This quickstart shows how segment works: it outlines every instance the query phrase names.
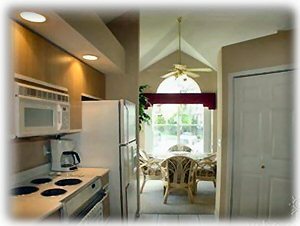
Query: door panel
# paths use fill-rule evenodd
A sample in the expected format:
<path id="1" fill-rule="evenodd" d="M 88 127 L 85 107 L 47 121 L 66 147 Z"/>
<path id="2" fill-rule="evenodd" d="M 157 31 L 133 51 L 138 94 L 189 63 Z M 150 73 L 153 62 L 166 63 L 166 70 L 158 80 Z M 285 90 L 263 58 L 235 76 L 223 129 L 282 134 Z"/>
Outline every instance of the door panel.
<path id="1" fill-rule="evenodd" d="M 260 201 L 259 196 L 255 195 L 260 193 L 262 179 L 259 175 L 255 175 L 249 174 L 250 175 L 244 174 L 242 179 L 241 180 L 241 185 L 240 192 L 239 194 L 241 198 L 240 201 L 240 206 L 239 211 L 241 216 L 250 218 L 258 216 L 258 212 L 260 204 L 259 203 Z"/>
<path id="2" fill-rule="evenodd" d="M 258 111 L 255 109 L 251 110 L 253 111 L 249 110 L 244 112 L 240 114 L 240 123 L 241 121 L 240 130 L 244 132 L 241 135 L 241 142 L 239 146 L 240 146 L 242 153 L 244 157 L 254 157 L 258 155 L 260 153 L 261 149 L 260 144 L 261 146 L 261 142 L 252 142 L 255 141 L 259 141 L 261 140 L 262 132 L 261 124 L 262 118 L 262 112 Z M 247 146 L 244 144 L 248 144 Z"/>
<path id="3" fill-rule="evenodd" d="M 292 72 L 282 72 L 255 76 L 234 78 L 234 109 L 233 162 L 232 203 L 231 213 L 233 217 L 270 218 L 289 216 L 290 211 L 289 204 L 291 202 L 292 192 L 291 178 L 292 168 L 293 119 L 294 115 L 292 101 Z"/>
<path id="4" fill-rule="evenodd" d="M 274 218 L 290 216 L 291 210 L 291 208 L 289 204 L 290 202 L 290 193 L 289 188 L 291 187 L 290 180 L 283 178 L 276 177 L 272 177 L 271 176 L 270 181 L 269 205 L 268 212 L 269 218 Z M 287 204 L 288 205 L 283 205 L 283 203 Z"/>

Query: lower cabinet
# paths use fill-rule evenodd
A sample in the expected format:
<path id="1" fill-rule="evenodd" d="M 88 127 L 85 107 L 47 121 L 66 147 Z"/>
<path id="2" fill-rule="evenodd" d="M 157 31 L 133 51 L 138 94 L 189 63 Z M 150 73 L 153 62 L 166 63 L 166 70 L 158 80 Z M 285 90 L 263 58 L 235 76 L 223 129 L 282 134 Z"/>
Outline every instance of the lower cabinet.
<path id="1" fill-rule="evenodd" d="M 108 194 L 103 201 L 103 216 L 104 220 L 107 220 L 109 218 L 110 214 L 110 207 L 109 198 L 109 194 Z"/>
<path id="2" fill-rule="evenodd" d="M 61 213 L 62 209 L 60 209 L 56 211 L 46 217 L 42 219 L 43 221 L 54 220 L 61 220 Z"/>

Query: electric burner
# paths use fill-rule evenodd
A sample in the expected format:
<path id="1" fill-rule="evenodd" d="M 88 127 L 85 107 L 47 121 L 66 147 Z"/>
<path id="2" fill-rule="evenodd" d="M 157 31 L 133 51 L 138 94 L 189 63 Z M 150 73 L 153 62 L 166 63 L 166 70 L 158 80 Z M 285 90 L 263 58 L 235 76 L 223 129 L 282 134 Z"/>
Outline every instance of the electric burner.
<path id="1" fill-rule="evenodd" d="M 11 189 L 11 194 L 15 196 L 20 195 L 25 195 L 33 193 L 39 190 L 40 189 L 34 186 L 21 186 L 19 187 L 18 187 Z"/>
<path id="2" fill-rule="evenodd" d="M 56 182 L 55 181 L 55 185 L 61 186 L 74 185 L 78 184 L 82 182 L 82 180 L 74 178 L 70 178 L 68 179 L 63 179 Z"/>
<path id="3" fill-rule="evenodd" d="M 42 192 L 41 195 L 46 196 L 56 196 L 61 195 L 67 192 L 65 189 L 55 188 L 53 189 L 49 189 Z"/>
<path id="4" fill-rule="evenodd" d="M 38 178 L 33 180 L 30 182 L 34 184 L 39 184 L 37 185 L 47 183 L 53 180 L 50 178 Z"/>

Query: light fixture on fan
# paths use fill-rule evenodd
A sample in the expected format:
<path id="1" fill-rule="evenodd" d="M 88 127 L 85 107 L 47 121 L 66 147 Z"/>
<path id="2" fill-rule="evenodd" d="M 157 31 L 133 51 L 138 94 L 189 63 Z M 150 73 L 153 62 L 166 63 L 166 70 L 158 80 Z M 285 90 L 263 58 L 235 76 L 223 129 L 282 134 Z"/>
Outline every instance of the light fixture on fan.
<path id="1" fill-rule="evenodd" d="M 187 66 L 182 64 L 181 63 L 181 25 L 182 17 L 178 17 L 177 19 L 178 23 L 178 33 L 179 47 L 178 60 L 178 64 L 174 64 L 172 69 L 168 73 L 161 76 L 161 78 L 166 78 L 171 76 L 175 76 L 177 78 L 180 76 L 185 75 L 190 77 L 195 78 L 199 77 L 200 75 L 193 72 L 210 72 L 213 70 L 210 68 L 187 68 Z"/>

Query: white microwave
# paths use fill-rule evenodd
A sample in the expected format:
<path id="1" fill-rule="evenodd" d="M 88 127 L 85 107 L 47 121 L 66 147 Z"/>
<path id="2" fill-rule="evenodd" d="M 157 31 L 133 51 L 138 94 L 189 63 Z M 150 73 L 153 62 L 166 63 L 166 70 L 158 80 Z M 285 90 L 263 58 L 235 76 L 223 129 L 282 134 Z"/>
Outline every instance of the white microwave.
<path id="1" fill-rule="evenodd" d="M 16 108 L 15 115 L 16 136 L 19 137 L 40 136 L 43 135 L 52 135 L 67 132 L 70 130 L 70 112 L 69 95 L 65 93 L 46 89 L 15 82 L 15 104 Z"/>

